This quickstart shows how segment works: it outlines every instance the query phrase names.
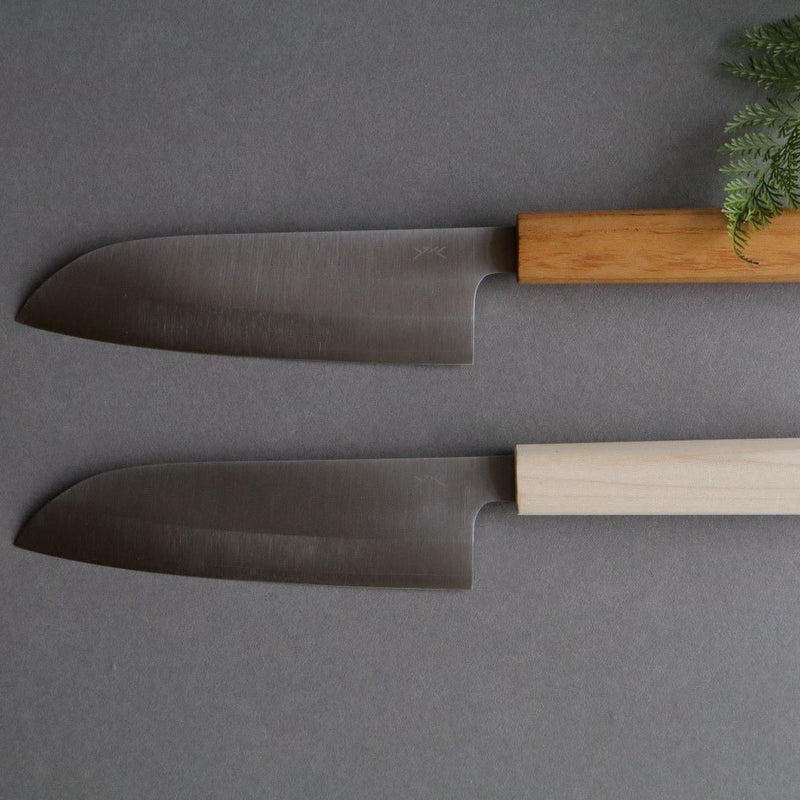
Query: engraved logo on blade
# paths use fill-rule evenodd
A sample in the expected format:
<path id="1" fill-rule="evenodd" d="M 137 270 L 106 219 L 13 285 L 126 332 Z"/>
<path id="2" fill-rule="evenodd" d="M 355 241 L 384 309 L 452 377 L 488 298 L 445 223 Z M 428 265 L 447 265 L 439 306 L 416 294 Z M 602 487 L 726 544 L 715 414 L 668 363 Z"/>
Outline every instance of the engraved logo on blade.
<path id="1" fill-rule="evenodd" d="M 414 247 L 415 254 L 412 260 L 415 261 L 426 256 L 446 260 L 446 246 L 435 247 L 431 246 L 427 246 L 425 247 Z"/>

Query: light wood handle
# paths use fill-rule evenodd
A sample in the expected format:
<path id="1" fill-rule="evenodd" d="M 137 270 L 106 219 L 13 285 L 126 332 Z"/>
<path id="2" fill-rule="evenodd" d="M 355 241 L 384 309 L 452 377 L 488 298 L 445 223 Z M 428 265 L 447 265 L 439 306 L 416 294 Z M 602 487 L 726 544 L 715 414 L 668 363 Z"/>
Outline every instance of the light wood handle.
<path id="1" fill-rule="evenodd" d="M 517 502 L 520 514 L 550 515 L 626 514 L 800 514 L 800 438 L 771 439 L 519 445 L 516 451 Z"/>
<path id="2" fill-rule="evenodd" d="M 726 221 L 719 209 L 673 209 L 666 210 L 522 213 L 518 219 L 518 278 L 521 283 L 543 284 L 597 283 L 786 282 L 800 281 L 800 211 L 788 211 L 774 221 L 772 225 L 753 234 L 746 255 L 758 264 L 750 264 L 735 255 L 726 230 Z"/>

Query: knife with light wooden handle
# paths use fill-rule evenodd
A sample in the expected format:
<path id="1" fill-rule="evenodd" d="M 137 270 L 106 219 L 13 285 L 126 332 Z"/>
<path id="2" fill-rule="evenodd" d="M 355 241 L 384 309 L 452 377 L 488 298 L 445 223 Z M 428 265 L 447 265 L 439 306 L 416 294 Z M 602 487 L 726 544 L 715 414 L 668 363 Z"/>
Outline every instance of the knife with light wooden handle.
<path id="1" fill-rule="evenodd" d="M 98 474 L 67 489 L 34 514 L 15 539 L 19 547 L 45 554 L 107 566 L 201 577 L 343 585 L 431 588 L 469 588 L 472 584 L 473 528 L 477 514 L 486 503 L 515 501 L 521 515 L 800 514 L 800 439 L 773 439 L 521 445 L 514 455 L 442 458 L 186 463 L 134 467 Z"/>
<path id="2" fill-rule="evenodd" d="M 675 210 L 521 213 L 516 228 L 466 228 L 368 231 L 187 235 L 120 242 L 89 252 L 57 271 L 28 298 L 16 317 L 22 323 L 50 331 L 114 343 L 184 351 L 245 356 L 379 362 L 445 364 L 473 363 L 474 298 L 481 279 L 494 273 L 515 273 L 522 284 L 752 282 L 800 281 L 800 213 L 788 212 L 753 237 L 748 252 L 753 264 L 734 255 L 719 209 L 679 209 Z"/>

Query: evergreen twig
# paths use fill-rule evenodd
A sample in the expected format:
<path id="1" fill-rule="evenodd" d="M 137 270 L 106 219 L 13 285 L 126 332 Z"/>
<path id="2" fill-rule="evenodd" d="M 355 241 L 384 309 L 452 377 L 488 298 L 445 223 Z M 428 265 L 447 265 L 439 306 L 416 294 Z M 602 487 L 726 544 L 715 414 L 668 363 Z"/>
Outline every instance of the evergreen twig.
<path id="1" fill-rule="evenodd" d="M 764 227 L 787 208 L 800 208 L 800 16 L 760 25 L 746 32 L 732 44 L 755 52 L 742 61 L 725 62 L 722 66 L 735 75 L 752 81 L 773 93 L 762 102 L 744 106 L 725 127 L 725 133 L 737 133 L 719 149 L 729 157 L 729 162 L 719 170 L 731 176 L 725 188 L 725 201 L 722 209 L 728 221 L 728 230 L 736 255 L 750 262 L 744 253 L 751 231 Z"/>

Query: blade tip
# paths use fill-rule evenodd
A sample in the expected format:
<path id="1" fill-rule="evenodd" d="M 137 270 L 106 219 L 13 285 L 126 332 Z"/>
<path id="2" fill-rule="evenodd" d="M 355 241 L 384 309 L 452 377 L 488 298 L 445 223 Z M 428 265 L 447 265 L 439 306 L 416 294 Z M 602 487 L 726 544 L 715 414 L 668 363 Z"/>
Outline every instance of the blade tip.
<path id="1" fill-rule="evenodd" d="M 43 301 L 43 294 L 42 290 L 45 284 L 41 285 L 28 296 L 15 315 L 15 322 L 33 328 L 58 332 L 58 328 L 48 321 L 48 310 L 46 301 Z"/>
<path id="2" fill-rule="evenodd" d="M 36 537 L 31 523 L 37 518 L 39 512 L 36 512 L 21 527 L 13 541 L 13 545 L 18 548 L 34 552 L 40 552 L 36 545 Z"/>
<path id="3" fill-rule="evenodd" d="M 33 316 L 30 309 L 31 300 L 35 294 L 35 292 L 27 298 L 16 313 L 15 318 L 15 322 L 32 327 L 37 327 L 33 321 Z"/>

